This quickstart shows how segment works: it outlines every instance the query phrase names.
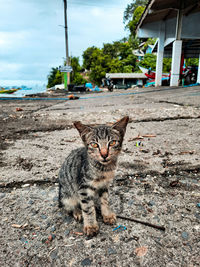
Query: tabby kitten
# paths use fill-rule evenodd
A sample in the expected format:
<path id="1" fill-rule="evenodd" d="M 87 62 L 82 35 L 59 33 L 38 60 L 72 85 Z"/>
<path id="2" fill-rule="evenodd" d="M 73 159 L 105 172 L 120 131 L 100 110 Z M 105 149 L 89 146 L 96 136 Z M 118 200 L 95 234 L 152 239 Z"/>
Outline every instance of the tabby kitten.
<path id="1" fill-rule="evenodd" d="M 123 140 L 129 118 L 128 115 L 111 126 L 103 125 L 91 127 L 91 126 L 85 125 L 78 121 L 73 124 L 79 132 L 85 146 L 72 151 L 63 163 L 59 173 L 59 206 L 65 208 L 68 213 L 72 213 L 75 219 L 80 221 L 83 217 L 84 228 L 83 229 L 86 235 L 92 236 L 98 233 L 99 228 L 96 219 L 95 203 L 94 202 L 96 198 L 100 199 L 101 211 L 104 223 L 109 224 L 115 223 L 116 219 L 115 213 L 111 211 L 108 201 L 108 188 L 110 183 L 114 178 L 117 163 L 117 159 L 122 147 Z"/>

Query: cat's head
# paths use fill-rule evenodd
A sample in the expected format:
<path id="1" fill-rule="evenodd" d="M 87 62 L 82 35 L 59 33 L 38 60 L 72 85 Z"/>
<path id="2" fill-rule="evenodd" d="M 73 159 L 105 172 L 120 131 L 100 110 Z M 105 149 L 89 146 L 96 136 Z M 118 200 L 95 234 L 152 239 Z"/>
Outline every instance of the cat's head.
<path id="1" fill-rule="evenodd" d="M 79 132 L 84 144 L 88 151 L 90 157 L 104 165 L 106 165 L 117 160 L 117 158 L 121 150 L 123 140 L 129 118 L 130 117 L 126 116 L 112 125 L 110 126 L 105 125 L 95 126 L 84 125 L 80 121 L 74 122 L 74 126 L 76 127 Z"/>

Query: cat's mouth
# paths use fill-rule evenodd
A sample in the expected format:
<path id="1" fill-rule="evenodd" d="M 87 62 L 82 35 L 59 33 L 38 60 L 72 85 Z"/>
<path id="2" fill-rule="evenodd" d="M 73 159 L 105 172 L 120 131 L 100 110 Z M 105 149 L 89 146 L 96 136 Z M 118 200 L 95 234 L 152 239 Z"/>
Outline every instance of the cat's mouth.
<path id="1" fill-rule="evenodd" d="M 107 159 L 103 159 L 100 161 L 104 164 L 108 164 L 110 161 L 110 159 L 109 159 L 105 158 Z"/>

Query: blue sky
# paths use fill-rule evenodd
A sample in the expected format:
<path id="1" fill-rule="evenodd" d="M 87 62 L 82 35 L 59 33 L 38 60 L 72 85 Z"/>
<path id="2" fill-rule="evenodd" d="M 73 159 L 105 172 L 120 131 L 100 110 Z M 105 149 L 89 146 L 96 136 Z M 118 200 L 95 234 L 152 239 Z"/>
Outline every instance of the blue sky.
<path id="1" fill-rule="evenodd" d="M 64 25 L 63 4 L 63 0 L 0 0 L 0 86 L 11 85 L 19 85 L 23 84 L 28 85 L 34 84 L 47 83 L 47 76 L 52 68 L 63 64 L 65 53 L 65 41 L 63 23 Z M 81 58 L 83 51 L 92 46 L 102 47 L 103 43 L 115 41 L 127 36 L 128 33 L 124 31 L 123 17 L 123 13 L 126 7 L 133 0 L 68 0 L 68 23 L 69 45 L 69 54 Z"/>

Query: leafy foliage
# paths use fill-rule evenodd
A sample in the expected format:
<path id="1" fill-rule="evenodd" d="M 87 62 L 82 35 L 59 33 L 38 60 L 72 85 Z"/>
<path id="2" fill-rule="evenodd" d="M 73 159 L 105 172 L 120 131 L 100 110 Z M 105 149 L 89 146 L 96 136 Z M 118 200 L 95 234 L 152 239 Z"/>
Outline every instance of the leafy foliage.
<path id="1" fill-rule="evenodd" d="M 110 72 L 114 73 L 121 72 L 132 72 L 135 67 L 136 63 L 136 56 L 133 55 L 132 50 L 132 46 L 127 40 L 126 42 L 120 41 L 116 41 L 116 42 L 104 44 L 102 49 L 97 48 L 93 47 L 88 48 L 83 54 L 83 66 L 87 67 L 90 71 L 90 77 L 91 81 L 100 85 L 102 78 L 104 78 L 106 73 Z"/>
<path id="2" fill-rule="evenodd" d="M 133 17 L 133 14 L 138 7 L 140 6 L 145 7 L 148 2 L 148 0 L 134 0 L 132 3 L 128 4 L 124 12 L 124 15 L 123 20 L 126 25 L 126 23 L 128 24 Z"/>
<path id="3" fill-rule="evenodd" d="M 70 79 L 71 83 L 79 85 L 77 84 L 84 84 L 86 81 L 80 73 L 81 73 L 82 69 L 79 63 L 79 58 L 77 57 L 71 57 L 71 66 L 73 70 L 71 74 L 70 75 Z"/>
<path id="4" fill-rule="evenodd" d="M 73 70 L 70 75 L 70 82 L 76 84 L 84 84 L 86 81 L 80 73 L 81 73 L 82 69 L 79 63 L 79 58 L 77 57 L 71 57 L 70 59 L 72 68 Z M 50 88 L 58 84 L 61 84 L 63 81 L 63 73 L 60 72 L 57 66 L 56 68 L 52 68 L 50 73 L 48 76 L 48 81 L 47 88 Z"/>
<path id="5" fill-rule="evenodd" d="M 190 66 L 193 65 L 198 66 L 199 62 L 199 59 L 197 58 L 189 58 L 187 59 L 186 60 L 186 66 Z"/>
<path id="6" fill-rule="evenodd" d="M 144 59 L 140 61 L 140 65 L 146 68 L 151 68 L 153 70 L 157 69 L 156 68 L 156 55 L 152 54 L 148 54 L 148 53 L 144 55 Z"/>
<path id="7" fill-rule="evenodd" d="M 128 30 L 129 29 L 132 36 L 135 36 L 136 34 L 136 27 L 139 21 L 141 16 L 144 11 L 145 7 L 141 6 L 139 6 L 136 8 L 135 9 L 133 13 L 132 20 L 131 19 L 127 25 Z"/>
<path id="8" fill-rule="evenodd" d="M 52 68 L 49 75 L 48 76 L 48 81 L 47 88 L 50 88 L 57 84 L 61 84 L 62 82 L 62 75 L 59 70 L 57 66 L 56 68 Z"/>
<path id="9" fill-rule="evenodd" d="M 156 55 L 152 54 L 145 54 L 144 58 L 141 62 L 140 60 L 140 65 L 148 69 L 151 68 L 152 70 L 156 70 Z M 171 69 L 171 58 L 164 58 L 163 61 L 163 72 L 167 72 L 168 73 Z"/>

